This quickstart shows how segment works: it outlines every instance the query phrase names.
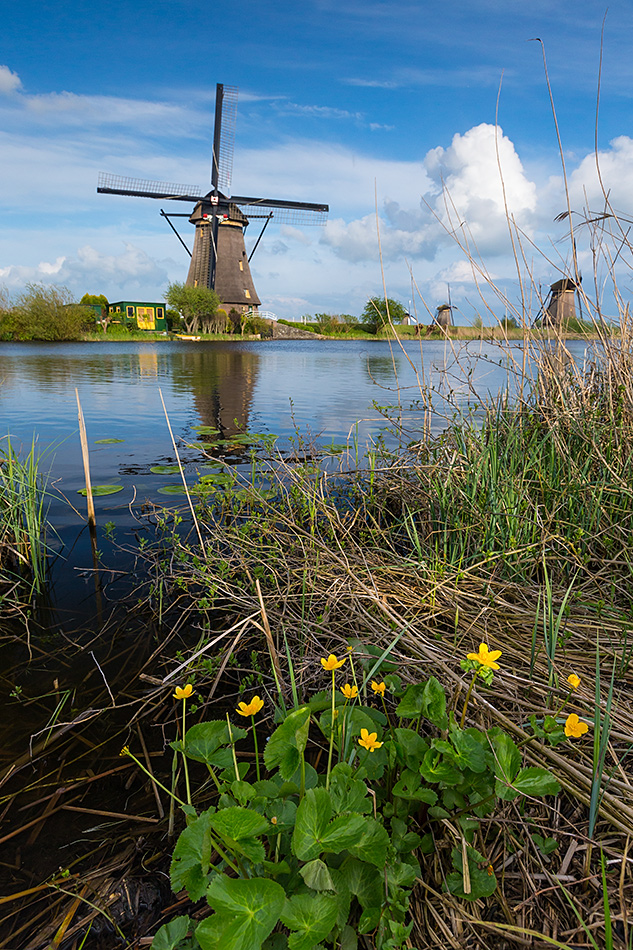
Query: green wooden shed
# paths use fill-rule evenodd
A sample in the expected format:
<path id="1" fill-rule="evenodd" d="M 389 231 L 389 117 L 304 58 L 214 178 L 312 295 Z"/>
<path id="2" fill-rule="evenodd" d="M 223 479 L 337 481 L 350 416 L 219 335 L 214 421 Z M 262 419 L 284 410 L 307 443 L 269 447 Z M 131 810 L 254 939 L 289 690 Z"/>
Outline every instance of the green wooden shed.
<path id="1" fill-rule="evenodd" d="M 149 331 L 167 331 L 167 324 L 165 314 L 165 302 L 127 301 L 118 301 L 109 305 L 109 313 L 113 323 L 119 322 L 123 325 L 133 329 Z"/>

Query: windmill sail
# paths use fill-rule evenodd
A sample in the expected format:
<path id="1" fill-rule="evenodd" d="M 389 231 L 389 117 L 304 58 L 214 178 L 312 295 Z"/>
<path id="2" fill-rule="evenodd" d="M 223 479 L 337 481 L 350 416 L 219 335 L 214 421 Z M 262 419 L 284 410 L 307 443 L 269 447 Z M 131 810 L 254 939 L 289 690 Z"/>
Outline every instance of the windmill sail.
<path id="1" fill-rule="evenodd" d="M 212 190 L 229 194 L 232 174 L 236 118 L 237 112 L 238 87 L 218 84 L 216 88 L 216 105 L 212 162 L 212 174 L 211 178 Z"/>
<path id="2" fill-rule="evenodd" d="M 156 198 L 162 198 L 168 200 L 182 200 L 190 202 L 197 202 L 205 195 L 199 185 L 189 185 L 169 183 L 111 175 L 104 173 L 99 173 L 97 192 L 103 193 Z"/>

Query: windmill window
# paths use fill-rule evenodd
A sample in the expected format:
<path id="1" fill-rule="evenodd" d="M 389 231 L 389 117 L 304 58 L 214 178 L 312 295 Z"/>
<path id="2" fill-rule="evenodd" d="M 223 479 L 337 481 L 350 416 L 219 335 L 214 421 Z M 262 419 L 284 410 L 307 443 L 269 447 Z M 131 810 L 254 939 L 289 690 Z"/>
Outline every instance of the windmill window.
<path id="1" fill-rule="evenodd" d="M 241 259 L 239 262 L 239 267 L 242 272 L 243 270 L 243 263 Z"/>
<path id="2" fill-rule="evenodd" d="M 246 298 L 250 299 L 250 291 L 247 289 L 244 290 L 244 291 Z"/>

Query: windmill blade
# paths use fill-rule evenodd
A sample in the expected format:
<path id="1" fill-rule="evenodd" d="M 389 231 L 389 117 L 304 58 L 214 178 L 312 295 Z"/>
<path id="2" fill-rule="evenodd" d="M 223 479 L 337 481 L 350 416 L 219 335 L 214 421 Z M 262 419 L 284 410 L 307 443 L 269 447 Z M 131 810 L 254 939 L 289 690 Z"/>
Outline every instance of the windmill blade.
<path id="1" fill-rule="evenodd" d="M 326 225 L 329 206 L 321 204 L 239 196 L 235 196 L 230 200 L 239 207 L 247 217 L 262 216 L 261 212 L 272 213 L 272 221 L 278 223 L 285 223 L 298 226 Z"/>
<path id="2" fill-rule="evenodd" d="M 197 203 L 204 196 L 200 187 L 196 185 L 177 184 L 130 178 L 103 173 L 99 173 L 97 192 L 102 193 L 157 198 L 169 200 L 182 200 Z"/>
<path id="3" fill-rule="evenodd" d="M 229 194 L 232 174 L 236 118 L 238 94 L 238 87 L 221 84 L 216 84 L 216 97 L 211 182 L 212 190 Z"/>

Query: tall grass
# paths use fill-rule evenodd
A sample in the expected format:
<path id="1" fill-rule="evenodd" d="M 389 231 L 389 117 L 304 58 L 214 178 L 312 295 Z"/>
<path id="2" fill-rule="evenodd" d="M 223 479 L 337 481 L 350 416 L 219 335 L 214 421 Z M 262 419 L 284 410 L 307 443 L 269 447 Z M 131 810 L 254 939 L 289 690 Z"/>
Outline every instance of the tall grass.
<path id="1" fill-rule="evenodd" d="M 34 444 L 25 456 L 21 456 L 14 448 L 8 435 L 0 443 L 0 583 L 14 587 L 16 580 L 20 589 L 25 588 L 29 597 L 43 590 L 46 573 L 45 504 L 45 487 L 40 468 L 40 460 Z"/>

